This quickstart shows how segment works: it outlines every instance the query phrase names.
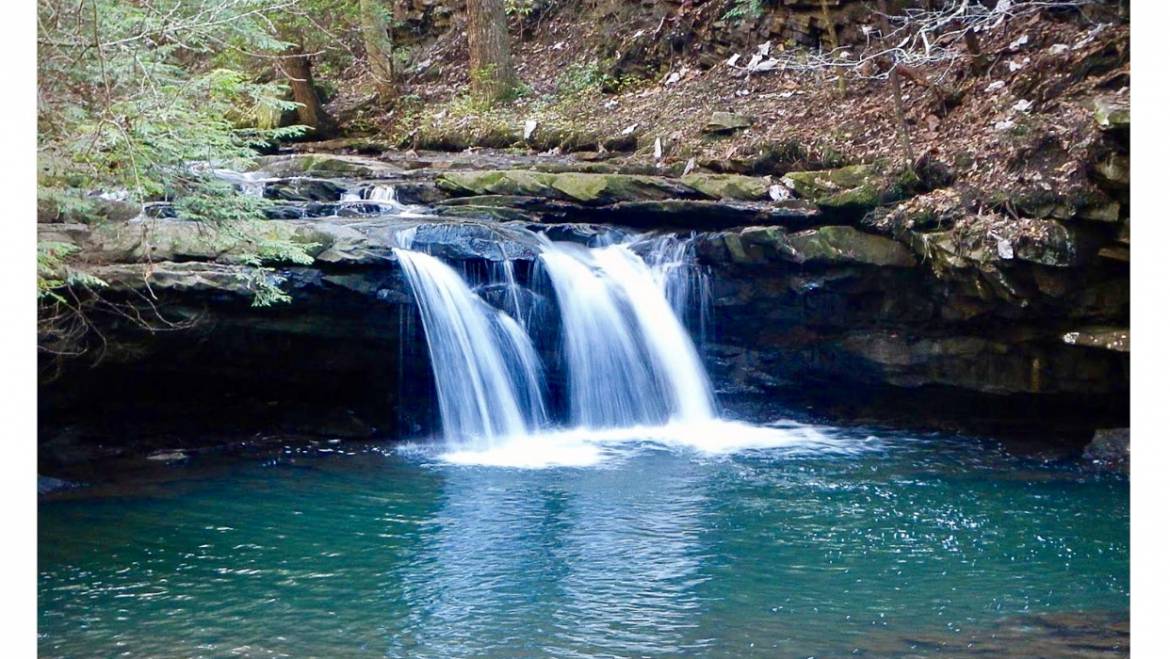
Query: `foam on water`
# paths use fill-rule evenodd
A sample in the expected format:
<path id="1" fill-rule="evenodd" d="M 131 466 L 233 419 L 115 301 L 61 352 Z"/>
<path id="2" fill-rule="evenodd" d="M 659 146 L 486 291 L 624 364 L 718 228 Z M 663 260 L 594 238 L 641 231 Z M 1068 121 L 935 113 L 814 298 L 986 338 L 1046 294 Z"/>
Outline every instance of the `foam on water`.
<path id="1" fill-rule="evenodd" d="M 768 425 L 759 425 L 720 419 L 694 422 L 675 422 L 657 426 L 637 426 L 622 428 L 573 428 L 505 438 L 491 446 L 482 448 L 448 447 L 438 457 L 443 462 L 459 465 L 531 469 L 598 466 L 621 458 L 639 450 L 662 449 L 688 452 L 705 456 L 719 456 L 754 450 L 768 450 L 790 455 L 806 453 L 828 453 L 851 455 L 880 449 L 881 445 L 875 438 L 843 434 L 829 427 L 787 422 Z"/>

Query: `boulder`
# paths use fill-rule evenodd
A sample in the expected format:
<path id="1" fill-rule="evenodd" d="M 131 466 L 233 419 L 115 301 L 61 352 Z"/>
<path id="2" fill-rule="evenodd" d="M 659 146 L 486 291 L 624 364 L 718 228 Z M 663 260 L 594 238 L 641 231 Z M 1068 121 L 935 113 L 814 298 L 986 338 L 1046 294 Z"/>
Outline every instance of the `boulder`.
<path id="1" fill-rule="evenodd" d="M 743 115 L 723 111 L 713 112 L 701 131 L 708 134 L 726 134 L 751 127 L 753 122 L 751 118 Z"/>
<path id="2" fill-rule="evenodd" d="M 1130 451 L 1130 428 L 1116 428 L 1098 430 L 1091 441 L 1086 447 L 1083 454 L 1084 459 L 1107 469 L 1114 470 L 1127 474 L 1129 473 Z"/>

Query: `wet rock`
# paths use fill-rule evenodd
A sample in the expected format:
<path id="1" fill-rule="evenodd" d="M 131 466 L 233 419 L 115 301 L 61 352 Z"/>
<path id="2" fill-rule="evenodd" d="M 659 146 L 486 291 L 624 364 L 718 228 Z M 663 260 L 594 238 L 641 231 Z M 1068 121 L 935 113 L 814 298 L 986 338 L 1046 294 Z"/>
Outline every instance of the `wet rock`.
<path id="1" fill-rule="evenodd" d="M 704 133 L 717 135 L 730 133 L 750 127 L 753 123 L 751 118 L 747 116 L 723 111 L 719 111 L 713 113 L 702 129 Z"/>
<path id="2" fill-rule="evenodd" d="M 1102 349 L 1129 353 L 1129 329 L 1121 327 L 1099 327 L 1087 327 L 1066 333 L 1061 337 L 1063 342 L 1070 345 Z"/>
<path id="3" fill-rule="evenodd" d="M 1130 428 L 1125 428 L 1098 430 L 1084 451 L 1084 458 L 1105 468 L 1128 474 L 1130 458 Z"/>
<path id="4" fill-rule="evenodd" d="M 431 205 L 447 199 L 448 195 L 437 187 L 433 181 L 401 181 L 394 184 L 395 196 L 400 203 L 415 205 Z"/>
<path id="5" fill-rule="evenodd" d="M 626 236 L 625 232 L 610 226 L 584 223 L 572 223 L 543 226 L 536 225 L 528 227 L 532 230 L 547 236 L 550 240 L 557 241 L 571 242 L 588 246 L 596 246 L 613 244 L 618 242 Z"/>
<path id="6" fill-rule="evenodd" d="M 442 224 L 427 223 L 418 226 L 411 243 L 411 249 L 427 252 L 442 259 L 453 260 L 482 259 L 496 262 L 511 259 L 535 259 L 538 253 L 536 241 L 529 234 L 511 231 L 507 228 L 475 223 L 457 224 Z"/>
<path id="7" fill-rule="evenodd" d="M 44 495 L 63 490 L 79 487 L 79 484 L 73 482 L 47 476 L 37 475 L 37 495 Z"/>
<path id="8" fill-rule="evenodd" d="M 295 178 L 268 184 L 264 190 L 265 198 L 276 200 L 304 202 L 328 202 L 339 201 L 346 188 L 334 181 L 325 179 Z"/>

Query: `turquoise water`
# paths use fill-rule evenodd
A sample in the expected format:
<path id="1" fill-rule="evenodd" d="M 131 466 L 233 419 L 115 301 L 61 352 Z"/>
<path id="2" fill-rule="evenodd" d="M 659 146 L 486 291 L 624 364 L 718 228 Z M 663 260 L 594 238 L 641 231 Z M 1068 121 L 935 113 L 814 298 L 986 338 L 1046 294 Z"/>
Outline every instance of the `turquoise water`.
<path id="1" fill-rule="evenodd" d="M 826 441 L 724 451 L 633 440 L 606 443 L 590 466 L 529 469 L 450 464 L 435 447 L 382 445 L 299 449 L 203 471 L 197 463 L 175 468 L 180 478 L 107 496 L 42 502 L 39 516 L 39 645 L 42 656 L 552 656 L 799 656 L 884 655 L 919 638 L 960 646 L 1004 620 L 1028 614 L 1087 612 L 1128 615 L 1128 481 L 1011 454 L 986 441 L 821 429 Z"/>

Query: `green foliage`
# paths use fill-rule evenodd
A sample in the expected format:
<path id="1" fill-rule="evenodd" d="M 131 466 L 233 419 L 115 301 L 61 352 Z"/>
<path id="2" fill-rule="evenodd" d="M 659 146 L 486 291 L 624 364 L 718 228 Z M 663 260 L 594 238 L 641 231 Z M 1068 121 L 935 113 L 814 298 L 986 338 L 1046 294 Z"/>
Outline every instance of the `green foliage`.
<path id="1" fill-rule="evenodd" d="M 565 70 L 558 79 L 557 89 L 562 96 L 574 97 L 593 92 L 617 93 L 638 83 L 639 79 L 632 76 L 615 76 L 609 72 L 609 67 L 597 60 L 593 60 L 587 63 L 574 64 Z"/>
<path id="2" fill-rule="evenodd" d="M 173 201 L 178 216 L 217 228 L 261 218 L 265 201 L 240 195 L 229 185 L 214 176 L 213 169 L 232 166 L 255 155 L 254 148 L 301 133 L 302 127 L 276 128 L 280 115 L 293 107 L 284 84 L 259 82 L 241 68 L 245 57 L 283 51 L 290 44 L 271 35 L 272 19 L 289 3 L 278 0 L 38 0 L 38 201 L 55 214 L 85 215 L 93 191 L 112 192 L 137 205 L 152 201 Z M 58 272 L 71 252 L 57 244 L 38 249 L 38 273 Z M 38 277 L 38 293 L 85 280 L 46 275 Z"/>
<path id="3" fill-rule="evenodd" d="M 761 16 L 764 12 L 763 0 L 732 0 L 731 7 L 721 16 L 722 20 L 741 20 L 747 18 L 752 18 Z"/>
<path id="4" fill-rule="evenodd" d="M 510 16 L 518 16 L 525 19 L 541 6 L 541 0 L 505 0 L 505 11 Z"/>

